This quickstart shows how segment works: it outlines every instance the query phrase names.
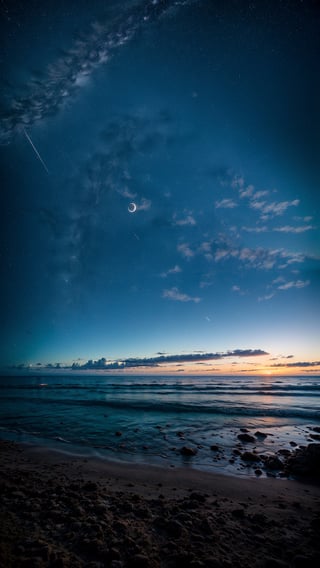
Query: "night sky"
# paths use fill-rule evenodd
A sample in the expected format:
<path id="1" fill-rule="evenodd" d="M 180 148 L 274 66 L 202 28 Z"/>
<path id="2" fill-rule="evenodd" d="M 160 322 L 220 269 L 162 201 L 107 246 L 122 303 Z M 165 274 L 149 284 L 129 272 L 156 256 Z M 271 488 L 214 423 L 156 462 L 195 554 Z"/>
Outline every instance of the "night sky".
<path id="1" fill-rule="evenodd" d="M 1 303 L 2 337 L 0 359 L 2 372 L 67 368 L 143 373 L 315 373 L 320 371 L 319 232 L 320 193 L 319 189 L 320 11 L 316 1 L 162 0 L 117 1 L 57 0 L 18 2 L 0 0 L 1 90 L 0 160 L 1 176 Z"/>

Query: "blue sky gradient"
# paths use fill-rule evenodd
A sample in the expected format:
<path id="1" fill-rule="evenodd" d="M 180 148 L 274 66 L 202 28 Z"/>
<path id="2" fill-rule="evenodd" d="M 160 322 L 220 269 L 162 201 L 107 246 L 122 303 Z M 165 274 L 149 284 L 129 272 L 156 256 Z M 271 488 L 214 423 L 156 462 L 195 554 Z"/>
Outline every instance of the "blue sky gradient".
<path id="1" fill-rule="evenodd" d="M 105 360 L 111 367 L 135 359 L 140 373 L 142 360 L 153 360 L 159 352 L 176 357 L 167 371 L 178 371 L 179 357 L 196 353 L 225 354 L 217 359 L 219 372 L 241 372 L 255 361 L 254 370 L 264 369 L 297 372 L 307 368 L 319 372 L 319 199 L 319 74 L 319 12 L 315 2 L 265 2 L 152 1 L 110 2 L 107 10 L 102 2 L 45 2 L 40 5 L 34 0 L 26 7 L 13 3 L 2 6 L 3 74 L 0 163 L 3 194 L 1 314 L 4 324 L 0 361 L 4 373 L 15 369 L 85 366 L 87 361 Z M 186 371 L 204 370 L 199 359 L 197 370 L 185 356 Z M 216 372 L 215 358 L 205 371 Z M 168 361 L 161 361 L 160 370 L 165 372 Z M 252 356 L 256 349 L 264 353 Z"/>

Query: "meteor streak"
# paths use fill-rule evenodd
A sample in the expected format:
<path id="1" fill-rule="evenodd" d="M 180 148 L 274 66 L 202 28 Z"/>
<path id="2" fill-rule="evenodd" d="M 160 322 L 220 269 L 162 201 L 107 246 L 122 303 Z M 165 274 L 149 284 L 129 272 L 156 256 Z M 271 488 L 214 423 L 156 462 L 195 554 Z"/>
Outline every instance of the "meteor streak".
<path id="1" fill-rule="evenodd" d="M 23 131 L 27 139 L 28 140 L 41 163 L 48 174 L 49 174 L 49 171 L 45 163 L 41 157 L 37 149 L 32 141 L 30 137 L 24 128 L 23 127 Z"/>

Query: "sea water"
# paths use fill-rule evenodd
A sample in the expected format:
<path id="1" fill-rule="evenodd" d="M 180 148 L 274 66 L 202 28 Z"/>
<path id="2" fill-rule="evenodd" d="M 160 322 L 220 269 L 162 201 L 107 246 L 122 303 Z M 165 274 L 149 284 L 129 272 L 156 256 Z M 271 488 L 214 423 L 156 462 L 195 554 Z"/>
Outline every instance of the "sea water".
<path id="1" fill-rule="evenodd" d="M 55 375 L 48 376 L 0 377 L 0 438 L 49 446 L 80 455 L 94 455 L 105 458 L 175 467 L 183 466 L 224 473 L 253 475 L 254 467 L 243 463 L 238 453 L 248 450 L 267 455 L 316 441 L 315 426 L 320 424 L 320 377 L 196 377 L 81 375 Z M 243 444 L 237 439 L 242 427 L 253 435 L 258 431 L 268 435 L 263 439 L 256 437 L 256 443 Z M 181 455 L 181 449 L 185 446 L 197 451 L 192 457 Z"/>

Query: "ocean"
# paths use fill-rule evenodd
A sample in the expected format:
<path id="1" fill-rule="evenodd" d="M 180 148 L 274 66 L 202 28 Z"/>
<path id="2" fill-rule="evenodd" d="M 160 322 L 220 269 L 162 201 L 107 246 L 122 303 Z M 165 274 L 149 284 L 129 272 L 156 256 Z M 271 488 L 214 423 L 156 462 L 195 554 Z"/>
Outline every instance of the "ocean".
<path id="1" fill-rule="evenodd" d="M 68 453 L 171 467 L 183 466 L 234 475 L 254 476 L 257 465 L 243 462 L 240 452 L 248 450 L 267 456 L 314 442 L 316 437 L 312 429 L 320 423 L 320 377 L 218 377 L 116 376 L 56 375 L 36 376 L 0 377 L 0 438 L 52 447 Z M 237 438 L 245 429 L 253 437 L 258 430 L 267 436 L 255 436 L 255 442 L 243 443 Z M 192 448 L 196 455 L 189 456 L 181 454 L 182 447 Z"/>

